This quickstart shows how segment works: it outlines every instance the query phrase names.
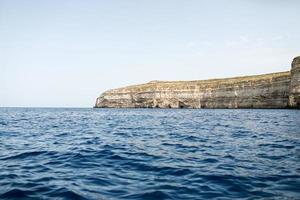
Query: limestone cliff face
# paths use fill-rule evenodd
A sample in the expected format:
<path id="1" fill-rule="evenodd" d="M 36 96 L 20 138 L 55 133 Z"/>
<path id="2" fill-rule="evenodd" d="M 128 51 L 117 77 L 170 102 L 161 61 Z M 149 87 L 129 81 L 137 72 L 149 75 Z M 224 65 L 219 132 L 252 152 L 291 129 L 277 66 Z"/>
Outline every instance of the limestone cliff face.
<path id="1" fill-rule="evenodd" d="M 254 76 L 250 76 L 222 79 L 218 79 L 199 81 L 154 81 L 144 84 L 109 90 L 105 92 L 97 98 L 95 107 L 100 108 L 289 108 L 300 108 L 300 57 L 294 59 L 291 72 L 286 72 L 276 73 Z"/>
<path id="2" fill-rule="evenodd" d="M 296 107 L 300 108 L 300 56 L 295 58 L 294 59 L 292 63 L 291 76 L 291 81 L 289 93 L 289 107 L 295 108 Z"/>

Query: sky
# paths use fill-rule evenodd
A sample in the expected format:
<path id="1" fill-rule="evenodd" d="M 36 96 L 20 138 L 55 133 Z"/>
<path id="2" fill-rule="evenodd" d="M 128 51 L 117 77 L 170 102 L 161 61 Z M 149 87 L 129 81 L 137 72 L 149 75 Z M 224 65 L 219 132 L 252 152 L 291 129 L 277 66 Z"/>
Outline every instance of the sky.
<path id="1" fill-rule="evenodd" d="M 0 0 L 0 106 L 41 107 L 92 107 L 97 97 L 103 92 L 109 89 L 147 82 L 154 80 L 192 80 L 261 74 L 290 70 L 291 60 L 295 57 L 300 55 L 300 0 L 155 0 L 20 0 Z"/>

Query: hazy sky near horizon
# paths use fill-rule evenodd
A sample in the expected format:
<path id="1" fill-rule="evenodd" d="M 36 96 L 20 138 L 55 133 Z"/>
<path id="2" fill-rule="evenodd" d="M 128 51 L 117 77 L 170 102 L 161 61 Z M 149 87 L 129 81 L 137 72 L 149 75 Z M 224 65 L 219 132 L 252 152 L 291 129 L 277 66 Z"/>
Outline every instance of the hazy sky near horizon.
<path id="1" fill-rule="evenodd" d="M 293 57 L 300 55 L 300 0 L 294 0 L 135 0 L 42 0 L 0 0 L 0 106 L 19 106 L 90 107 L 94 105 L 96 97 L 102 92 L 108 89 L 155 80 L 186 80 L 205 79 L 257 74 L 290 70 L 290 65 Z"/>

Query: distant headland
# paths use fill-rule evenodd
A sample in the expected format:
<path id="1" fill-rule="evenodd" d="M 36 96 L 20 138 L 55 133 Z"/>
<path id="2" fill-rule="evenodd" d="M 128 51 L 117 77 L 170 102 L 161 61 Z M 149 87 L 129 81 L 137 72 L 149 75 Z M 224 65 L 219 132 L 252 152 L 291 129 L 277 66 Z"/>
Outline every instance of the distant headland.
<path id="1" fill-rule="evenodd" d="M 300 56 L 293 59 L 291 71 L 252 76 L 248 76 L 231 78 L 193 81 L 152 81 L 148 83 L 109 90 L 103 93 L 96 101 L 95 108 L 296 108 L 300 109 Z"/>

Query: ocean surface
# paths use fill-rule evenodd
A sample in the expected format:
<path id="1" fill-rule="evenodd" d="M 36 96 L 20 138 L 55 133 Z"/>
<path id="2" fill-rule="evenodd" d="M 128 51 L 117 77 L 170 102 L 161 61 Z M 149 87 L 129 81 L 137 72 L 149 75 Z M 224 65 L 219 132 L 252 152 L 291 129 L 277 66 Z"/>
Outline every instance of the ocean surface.
<path id="1" fill-rule="evenodd" d="M 147 199 L 250 199 L 300 199 L 300 110 L 207 110 L 171 109 L 87 109 L 37 108 L 0 108 L 0 199 Z"/>

